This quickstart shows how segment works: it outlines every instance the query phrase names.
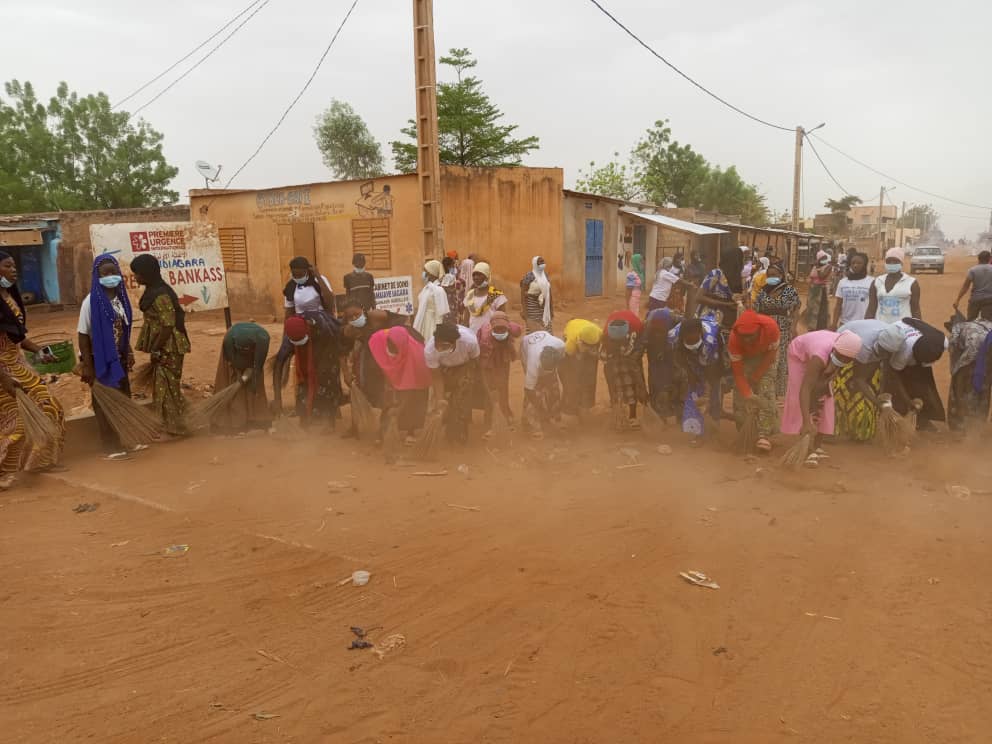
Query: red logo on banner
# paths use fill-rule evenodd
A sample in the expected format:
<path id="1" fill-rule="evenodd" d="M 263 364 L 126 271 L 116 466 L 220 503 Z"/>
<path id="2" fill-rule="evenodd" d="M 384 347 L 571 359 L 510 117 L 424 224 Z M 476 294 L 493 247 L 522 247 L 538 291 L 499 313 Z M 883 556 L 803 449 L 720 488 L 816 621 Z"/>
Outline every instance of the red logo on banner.
<path id="1" fill-rule="evenodd" d="M 150 246 L 147 232 L 129 232 L 132 253 L 149 252 L 150 250 Z"/>

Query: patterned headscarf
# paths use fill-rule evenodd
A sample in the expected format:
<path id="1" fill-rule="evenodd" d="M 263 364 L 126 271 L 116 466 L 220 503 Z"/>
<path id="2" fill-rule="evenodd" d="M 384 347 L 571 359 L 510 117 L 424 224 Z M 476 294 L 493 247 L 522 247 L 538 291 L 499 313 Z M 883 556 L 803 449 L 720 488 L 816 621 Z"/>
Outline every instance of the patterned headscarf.
<path id="1" fill-rule="evenodd" d="M 115 343 L 114 326 L 118 316 L 99 279 L 99 267 L 105 263 L 111 263 L 120 270 L 119 263 L 113 255 L 105 253 L 97 256 L 93 263 L 90 296 L 91 330 L 90 335 L 93 353 L 95 376 L 97 381 L 109 387 L 117 387 L 125 376 L 125 360 L 121 358 L 121 350 L 130 347 L 130 334 L 132 322 L 132 310 L 123 281 L 117 288 L 115 297 L 123 306 L 126 319 L 119 344 Z"/>

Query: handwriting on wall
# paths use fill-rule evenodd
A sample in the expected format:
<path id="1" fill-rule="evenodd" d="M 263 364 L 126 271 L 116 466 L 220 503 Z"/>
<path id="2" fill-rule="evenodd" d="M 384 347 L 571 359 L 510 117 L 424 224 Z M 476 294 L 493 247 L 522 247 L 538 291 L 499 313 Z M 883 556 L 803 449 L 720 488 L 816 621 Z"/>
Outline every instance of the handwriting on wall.
<path id="1" fill-rule="evenodd" d="M 317 202 L 310 186 L 291 189 L 279 189 L 256 192 L 254 219 L 268 219 L 280 224 L 325 222 L 335 219 L 347 218 L 355 216 L 353 212 L 347 212 L 345 202 Z M 368 181 L 359 185 L 358 199 L 353 202 L 358 217 L 389 217 L 393 216 L 394 200 L 389 183 L 378 187 L 374 181 Z"/>

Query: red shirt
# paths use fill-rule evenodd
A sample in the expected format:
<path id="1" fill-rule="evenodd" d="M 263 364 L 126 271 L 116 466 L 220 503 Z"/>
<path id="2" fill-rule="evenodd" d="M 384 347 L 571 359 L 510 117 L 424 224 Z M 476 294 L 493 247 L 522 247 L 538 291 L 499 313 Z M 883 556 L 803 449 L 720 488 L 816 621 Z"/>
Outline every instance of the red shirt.
<path id="1" fill-rule="evenodd" d="M 749 397 L 753 394 L 750 383 L 743 368 L 745 359 L 761 358 L 756 369 L 752 372 L 751 380 L 756 381 L 762 377 L 776 360 L 780 336 L 778 324 L 772 317 L 749 310 L 742 314 L 733 327 L 728 342 L 728 350 L 731 361 L 731 366 L 737 389 L 742 396 Z M 758 332 L 756 340 L 745 344 L 740 334 L 751 335 Z"/>

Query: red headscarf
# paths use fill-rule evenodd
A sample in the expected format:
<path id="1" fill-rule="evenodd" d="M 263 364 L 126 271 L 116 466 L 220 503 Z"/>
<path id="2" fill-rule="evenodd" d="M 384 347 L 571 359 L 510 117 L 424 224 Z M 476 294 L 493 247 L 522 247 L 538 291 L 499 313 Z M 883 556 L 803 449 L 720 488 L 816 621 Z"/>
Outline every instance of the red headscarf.
<path id="1" fill-rule="evenodd" d="M 636 314 L 629 310 L 621 310 L 610 313 L 607 319 L 606 326 L 604 326 L 604 336 L 608 335 L 608 326 L 615 321 L 623 321 L 627 322 L 630 332 L 640 334 L 643 329 L 643 322 Z"/>
<path id="2" fill-rule="evenodd" d="M 369 341 L 369 348 L 375 360 L 392 387 L 397 390 L 420 390 L 428 388 L 431 383 L 431 373 L 424 360 L 424 345 L 415 340 L 403 326 L 396 326 L 373 333 Z M 387 339 L 397 351 L 395 356 L 388 351 Z"/>
<path id="3" fill-rule="evenodd" d="M 728 350 L 732 358 L 743 358 L 765 353 L 771 347 L 778 343 L 780 336 L 780 332 L 777 322 L 770 316 L 758 313 L 749 309 L 740 314 L 732 329 L 728 344 Z M 741 335 L 749 336 L 758 333 L 757 339 L 746 345 L 742 342 Z"/>
<path id="4" fill-rule="evenodd" d="M 307 398 L 306 413 L 308 416 L 312 412 L 313 404 L 317 388 L 316 370 L 312 339 L 308 339 L 306 343 L 294 346 L 297 383 L 307 385 Z M 287 336 L 291 341 L 298 342 L 309 336 L 310 328 L 307 322 L 303 317 L 294 315 L 286 319 L 284 325 L 284 330 Z"/>

